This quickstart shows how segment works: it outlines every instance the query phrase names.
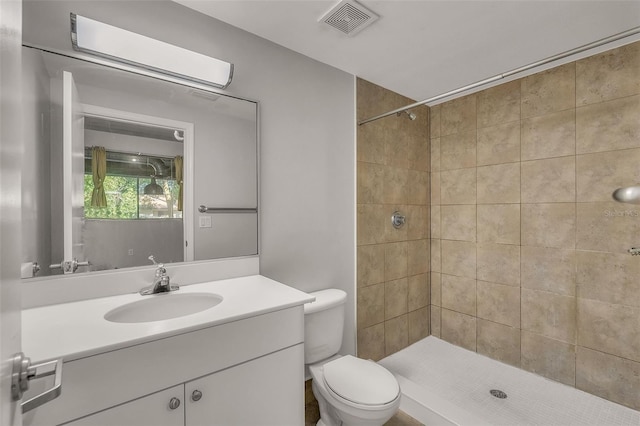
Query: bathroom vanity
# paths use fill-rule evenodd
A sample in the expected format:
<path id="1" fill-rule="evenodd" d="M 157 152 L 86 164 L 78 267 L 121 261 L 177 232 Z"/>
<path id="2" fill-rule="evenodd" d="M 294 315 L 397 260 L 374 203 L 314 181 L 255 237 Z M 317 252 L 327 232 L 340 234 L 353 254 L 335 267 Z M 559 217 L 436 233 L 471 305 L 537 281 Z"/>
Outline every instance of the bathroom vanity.
<path id="1" fill-rule="evenodd" d="M 303 350 L 304 332 L 303 304 L 314 299 L 309 295 L 259 275 L 184 286 L 176 292 L 150 296 L 131 294 L 28 309 L 23 312 L 23 348 L 35 363 L 64 358 L 62 392 L 60 397 L 25 414 L 24 425 L 155 425 L 298 425 L 304 422 L 303 386 L 304 382 Z M 170 319 L 142 322 L 110 322 L 104 317 L 109 312 L 153 297 L 164 303 L 174 296 L 208 293 L 223 299 L 217 305 L 202 311 Z M 30 394 L 38 394 L 50 384 L 42 382 L 32 383 Z M 123 321 L 139 320 L 135 317 Z"/>

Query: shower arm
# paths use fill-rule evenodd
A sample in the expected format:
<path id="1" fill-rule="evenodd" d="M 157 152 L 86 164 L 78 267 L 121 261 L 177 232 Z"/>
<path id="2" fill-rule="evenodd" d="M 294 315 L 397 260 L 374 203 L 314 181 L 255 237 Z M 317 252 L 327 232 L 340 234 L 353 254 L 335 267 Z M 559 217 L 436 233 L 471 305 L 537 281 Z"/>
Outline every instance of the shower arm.
<path id="1" fill-rule="evenodd" d="M 409 109 L 437 101 L 498 81 L 529 70 L 538 67 L 590 50 L 640 33 L 640 26 L 631 29 L 578 47 L 549 57 L 492 77 L 453 90 L 397 109 L 357 122 L 359 126 L 405 111 Z"/>

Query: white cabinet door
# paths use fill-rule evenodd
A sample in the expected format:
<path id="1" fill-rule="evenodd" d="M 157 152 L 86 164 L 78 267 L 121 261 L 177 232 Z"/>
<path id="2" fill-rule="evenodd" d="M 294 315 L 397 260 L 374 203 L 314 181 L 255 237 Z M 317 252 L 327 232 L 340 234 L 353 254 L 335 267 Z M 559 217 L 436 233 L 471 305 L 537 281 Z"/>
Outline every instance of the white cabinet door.
<path id="1" fill-rule="evenodd" d="M 186 383 L 185 387 L 186 411 L 186 426 L 258 426 L 298 426 L 304 424 L 304 382 L 303 343 L 199 379 Z"/>
<path id="2" fill-rule="evenodd" d="M 179 385 L 106 410 L 66 424 L 72 426 L 182 426 L 184 423 L 184 412 L 185 408 L 184 399 L 184 385 Z M 170 408 L 170 403 L 174 397 L 179 401 L 179 405 L 175 408 Z"/>

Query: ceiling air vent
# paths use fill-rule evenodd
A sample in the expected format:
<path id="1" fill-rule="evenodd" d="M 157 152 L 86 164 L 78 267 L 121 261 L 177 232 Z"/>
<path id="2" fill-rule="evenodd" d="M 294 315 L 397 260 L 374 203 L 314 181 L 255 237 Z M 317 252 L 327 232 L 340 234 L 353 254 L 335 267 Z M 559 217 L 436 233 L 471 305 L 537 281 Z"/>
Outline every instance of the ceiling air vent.
<path id="1" fill-rule="evenodd" d="M 349 36 L 353 36 L 377 20 L 379 16 L 352 0 L 342 0 L 324 15 L 318 22 L 323 22 Z"/>

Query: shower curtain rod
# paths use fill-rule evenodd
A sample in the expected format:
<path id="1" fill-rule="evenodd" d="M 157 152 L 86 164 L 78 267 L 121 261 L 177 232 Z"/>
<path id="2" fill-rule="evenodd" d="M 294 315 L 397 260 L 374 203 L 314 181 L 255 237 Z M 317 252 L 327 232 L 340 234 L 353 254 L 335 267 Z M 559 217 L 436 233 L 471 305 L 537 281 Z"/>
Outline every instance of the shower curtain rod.
<path id="1" fill-rule="evenodd" d="M 501 80 L 519 73 L 563 59 L 570 56 L 626 38 L 640 33 L 640 26 L 628 30 L 564 52 L 551 56 L 547 58 L 512 70 L 459 88 L 397 109 L 358 122 L 358 126 L 389 116 L 432 102 L 433 102 L 497 81 Z"/>

